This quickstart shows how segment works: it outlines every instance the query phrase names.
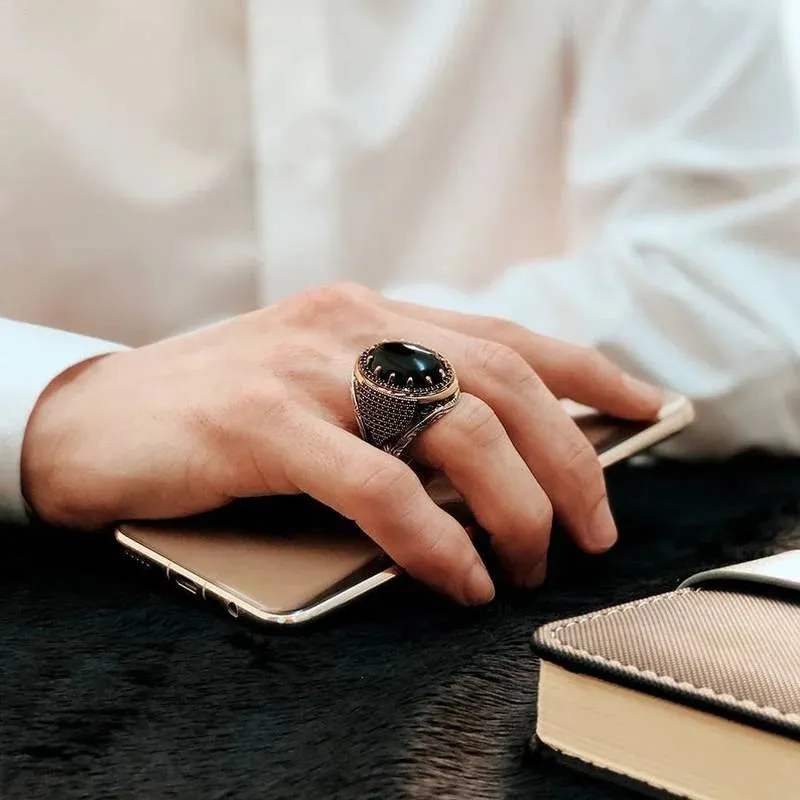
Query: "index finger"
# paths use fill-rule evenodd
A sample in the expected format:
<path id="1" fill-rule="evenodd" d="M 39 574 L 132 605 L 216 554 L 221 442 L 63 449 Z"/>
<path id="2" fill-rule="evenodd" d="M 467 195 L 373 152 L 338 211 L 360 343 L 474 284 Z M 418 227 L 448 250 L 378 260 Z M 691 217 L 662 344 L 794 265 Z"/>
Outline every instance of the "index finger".
<path id="1" fill-rule="evenodd" d="M 514 350 L 532 366 L 555 397 L 570 399 L 610 415 L 630 419 L 655 419 L 665 399 L 660 389 L 635 378 L 595 349 L 574 344 L 537 333 L 521 325 L 495 317 L 473 315 L 421 306 L 401 301 L 382 299 L 383 303 L 396 312 L 473 337 L 496 342 Z"/>
<path id="2" fill-rule="evenodd" d="M 301 491 L 305 492 L 354 522 L 382 548 L 402 568 L 423 582 L 465 604 L 474 605 L 489 602 L 495 594 L 493 584 L 465 529 L 451 516 L 432 501 L 416 474 L 403 462 L 328 422 L 308 414 L 299 421 L 281 454 L 286 478 Z"/>

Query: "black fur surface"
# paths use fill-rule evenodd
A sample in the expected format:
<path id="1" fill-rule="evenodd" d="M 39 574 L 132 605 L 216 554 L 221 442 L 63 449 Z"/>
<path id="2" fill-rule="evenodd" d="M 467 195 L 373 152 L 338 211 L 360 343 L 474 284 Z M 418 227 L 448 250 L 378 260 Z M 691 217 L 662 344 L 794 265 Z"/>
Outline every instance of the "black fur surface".
<path id="1" fill-rule="evenodd" d="M 123 563 L 110 541 L 59 533 L 0 530 L 0 798 L 6 799 L 141 798 L 386 798 L 536 798 L 604 800 L 621 797 L 621 791 L 530 759 L 524 750 L 533 725 L 537 668 L 529 648 L 530 631 L 540 623 L 671 588 L 699 569 L 799 546 L 800 463 L 749 457 L 724 464 L 618 467 L 609 479 L 623 539 L 611 554 L 597 560 L 578 556 L 562 541 L 555 542 L 548 586 L 536 593 L 501 592 L 490 608 L 461 610 L 404 580 L 316 626 L 294 631 L 255 632 L 216 616 Z"/>

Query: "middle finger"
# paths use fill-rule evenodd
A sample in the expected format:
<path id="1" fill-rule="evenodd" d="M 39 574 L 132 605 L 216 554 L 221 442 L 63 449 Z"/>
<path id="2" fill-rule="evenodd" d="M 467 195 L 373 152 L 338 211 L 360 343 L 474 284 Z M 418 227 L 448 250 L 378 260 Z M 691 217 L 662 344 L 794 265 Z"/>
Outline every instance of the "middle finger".
<path id="1" fill-rule="evenodd" d="M 531 587 L 537 585 L 544 579 L 545 560 L 552 521 L 552 508 L 549 500 L 509 438 L 502 424 L 493 411 L 485 402 L 470 394 L 462 394 L 458 403 L 452 411 L 421 434 L 411 448 L 415 459 L 444 473 L 468 504 L 477 521 L 491 536 L 494 549 L 515 583 Z"/>
<path id="2" fill-rule="evenodd" d="M 603 552 L 615 544 L 617 533 L 608 502 L 602 469 L 594 449 L 564 408 L 526 361 L 513 350 L 497 343 L 472 337 L 422 322 L 416 330 L 418 340 L 446 354 L 454 366 L 463 390 L 480 398 L 494 411 L 520 455 L 550 500 L 557 516 L 578 545 L 588 552 Z"/>

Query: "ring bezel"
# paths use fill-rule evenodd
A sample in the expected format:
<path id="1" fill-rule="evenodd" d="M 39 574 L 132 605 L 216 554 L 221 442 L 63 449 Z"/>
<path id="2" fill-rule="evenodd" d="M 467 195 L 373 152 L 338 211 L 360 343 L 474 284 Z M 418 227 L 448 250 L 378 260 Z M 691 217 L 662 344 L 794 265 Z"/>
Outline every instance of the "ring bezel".
<path id="1" fill-rule="evenodd" d="M 435 357 L 441 365 L 442 381 L 428 386 L 404 386 L 377 379 L 370 367 L 370 357 L 379 346 L 386 344 L 386 340 L 376 343 L 361 353 L 354 366 L 351 382 L 351 397 L 361 438 L 396 457 L 407 460 L 406 451 L 413 440 L 429 426 L 452 409 L 460 398 L 460 388 L 453 366 L 444 356 L 428 347 L 408 341 L 399 342 L 420 348 Z M 369 397 L 383 400 L 384 404 L 378 403 L 380 418 L 375 417 L 376 409 L 375 404 L 370 402 Z M 381 424 L 381 420 L 391 418 L 394 413 L 395 423 Z M 407 424 L 401 424 L 392 431 L 392 424 L 397 425 L 403 419 Z"/>
<path id="2" fill-rule="evenodd" d="M 438 402 L 458 391 L 458 383 L 454 368 L 448 359 L 440 353 L 424 345 L 409 341 L 405 341 L 401 343 L 417 346 L 429 351 L 442 363 L 444 372 L 441 382 L 429 387 L 410 387 L 391 384 L 386 381 L 375 377 L 369 368 L 370 358 L 376 349 L 391 340 L 382 340 L 363 351 L 357 360 L 354 372 L 354 380 L 359 383 L 368 385 L 371 389 L 387 396 L 414 399 L 426 403 Z"/>

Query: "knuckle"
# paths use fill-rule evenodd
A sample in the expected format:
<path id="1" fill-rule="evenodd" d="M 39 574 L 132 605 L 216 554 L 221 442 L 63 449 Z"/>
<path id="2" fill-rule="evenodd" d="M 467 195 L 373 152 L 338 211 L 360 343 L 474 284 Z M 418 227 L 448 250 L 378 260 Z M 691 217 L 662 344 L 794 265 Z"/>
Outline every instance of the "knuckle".
<path id="1" fill-rule="evenodd" d="M 512 544 L 516 550 L 523 551 L 530 557 L 537 559 L 545 556 L 547 551 L 554 518 L 553 506 L 543 492 L 539 492 L 536 501 L 527 505 L 523 512 L 514 516 L 513 524 L 509 525 L 507 520 L 501 529 L 503 533 L 502 537 L 506 545 Z"/>
<path id="2" fill-rule="evenodd" d="M 596 384 L 616 382 L 622 379 L 622 370 L 597 350 L 590 348 L 580 348 L 580 352 L 577 358 L 579 370 L 588 380 Z"/>
<path id="3" fill-rule="evenodd" d="M 462 395 L 461 399 L 456 408 L 456 413 L 451 414 L 452 421 L 463 437 L 469 440 L 470 445 L 481 449 L 490 447 L 505 436 L 505 430 L 493 410 L 486 402 L 472 395 Z"/>
<path id="4" fill-rule="evenodd" d="M 401 567 L 416 575 L 424 575 L 434 578 L 438 575 L 442 577 L 453 571 L 451 564 L 452 558 L 449 533 L 444 526 L 434 526 L 427 529 L 425 537 L 417 546 L 405 548 L 405 552 L 401 555 Z"/>
<path id="5" fill-rule="evenodd" d="M 548 533 L 551 531 L 554 519 L 554 513 L 552 504 L 543 492 L 539 501 L 534 503 L 530 515 L 533 530 L 538 533 Z"/>
<path id="6" fill-rule="evenodd" d="M 541 392 L 544 387 L 544 383 L 538 374 L 527 363 L 523 361 L 521 367 L 515 370 L 509 370 L 509 372 L 503 379 L 504 385 L 515 394 L 519 394 L 527 396 Z"/>
<path id="7" fill-rule="evenodd" d="M 490 317 L 488 320 L 488 328 L 491 332 L 491 338 L 497 341 L 502 342 L 514 349 L 523 344 L 534 336 L 530 331 L 520 324 L 498 317 Z"/>
<path id="8" fill-rule="evenodd" d="M 595 450 L 581 434 L 564 446 L 559 458 L 559 481 L 560 485 L 559 496 L 564 503 L 564 497 L 571 496 L 570 507 L 574 502 L 582 509 L 586 508 L 597 495 L 605 492 L 605 481 L 602 468 Z"/>
<path id="9" fill-rule="evenodd" d="M 473 345 L 472 362 L 478 371 L 500 381 L 504 384 L 516 388 L 528 386 L 537 386 L 540 382 L 538 377 L 534 371 L 520 354 L 510 347 L 493 341 L 485 340 L 479 340 Z"/>
<path id="10" fill-rule="evenodd" d="M 487 339 L 475 339 L 471 345 L 470 360 L 479 371 L 493 373 L 498 369 L 498 362 L 504 362 L 510 359 L 511 349 L 494 341 Z"/>
<path id="11" fill-rule="evenodd" d="M 477 334 L 482 338 L 490 341 L 507 343 L 510 339 L 509 335 L 517 325 L 501 317 L 485 315 L 467 315 L 472 324 L 472 329 L 478 332 Z"/>
<path id="12" fill-rule="evenodd" d="M 608 502 L 608 497 L 605 484 L 602 480 L 598 484 L 596 489 L 590 494 L 587 505 L 587 519 L 592 519 L 600 506 Z"/>
<path id="13" fill-rule="evenodd" d="M 300 293 L 287 302 L 295 313 L 303 317 L 310 317 L 314 319 L 340 313 L 342 309 L 350 309 L 354 306 L 362 303 L 371 295 L 371 291 L 354 283 L 341 282 L 322 285 Z"/>
<path id="14" fill-rule="evenodd" d="M 589 477 L 602 474 L 596 452 L 592 446 L 583 434 L 578 433 L 566 443 L 562 459 L 563 469 L 569 474 L 579 476 L 582 481 Z"/>
<path id="15" fill-rule="evenodd" d="M 327 288 L 328 292 L 333 296 L 334 300 L 342 304 L 362 302 L 372 297 L 374 293 L 366 287 L 355 282 L 347 281 L 331 283 L 326 286 L 320 287 L 323 291 Z"/>
<path id="16" fill-rule="evenodd" d="M 353 489 L 367 505 L 377 509 L 384 507 L 401 508 L 407 508 L 417 488 L 417 481 L 412 472 L 399 461 L 390 460 L 378 465 L 369 463 L 364 473 L 356 476 Z"/>

